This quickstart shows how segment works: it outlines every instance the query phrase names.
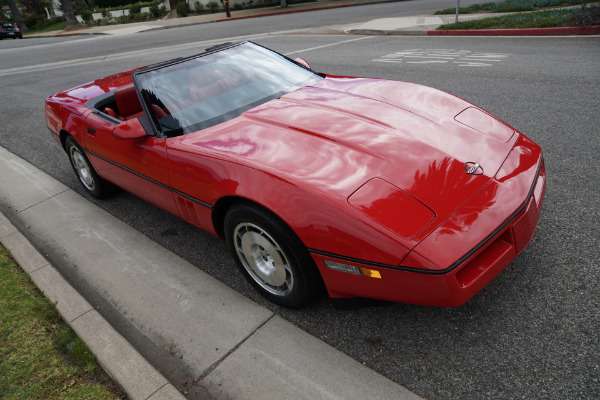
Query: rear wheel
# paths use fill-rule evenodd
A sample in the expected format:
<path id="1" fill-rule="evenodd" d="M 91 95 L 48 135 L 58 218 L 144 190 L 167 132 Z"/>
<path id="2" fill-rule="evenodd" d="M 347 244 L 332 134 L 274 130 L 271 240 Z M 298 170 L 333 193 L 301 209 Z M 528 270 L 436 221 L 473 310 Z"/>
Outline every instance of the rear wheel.
<path id="1" fill-rule="evenodd" d="M 256 205 L 245 203 L 239 203 L 230 209 L 225 218 L 225 229 L 226 239 L 230 250 L 236 262 L 250 283 L 265 297 L 275 303 L 285 307 L 295 308 L 305 305 L 315 299 L 319 293 L 321 279 L 314 263 L 303 244 L 290 228 L 272 213 Z"/>
<path id="2" fill-rule="evenodd" d="M 80 146 L 74 138 L 70 136 L 65 140 L 65 148 L 69 157 L 72 167 L 84 188 L 91 196 L 98 198 L 102 198 L 112 193 L 114 189 L 113 185 L 99 177 Z"/>

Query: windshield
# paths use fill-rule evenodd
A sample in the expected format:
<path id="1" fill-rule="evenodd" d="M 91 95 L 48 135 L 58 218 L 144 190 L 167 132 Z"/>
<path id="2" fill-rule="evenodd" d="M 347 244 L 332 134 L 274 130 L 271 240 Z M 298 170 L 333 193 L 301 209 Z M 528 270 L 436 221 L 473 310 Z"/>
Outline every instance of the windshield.
<path id="1" fill-rule="evenodd" d="M 170 137 L 197 131 L 227 121 L 240 115 L 245 111 L 304 86 L 314 84 L 322 78 L 311 71 L 297 65 L 281 55 L 250 42 L 246 42 L 213 53 L 203 54 L 162 67 L 151 68 L 133 73 L 136 85 L 153 114 L 158 125 L 163 134 Z"/>

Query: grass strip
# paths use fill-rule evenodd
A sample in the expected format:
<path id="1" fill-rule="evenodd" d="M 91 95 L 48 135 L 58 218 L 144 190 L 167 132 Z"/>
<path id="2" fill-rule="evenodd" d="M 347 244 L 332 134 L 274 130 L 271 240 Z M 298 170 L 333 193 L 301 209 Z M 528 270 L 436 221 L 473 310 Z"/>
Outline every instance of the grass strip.
<path id="1" fill-rule="evenodd" d="M 548 7 L 569 6 L 592 3 L 598 0 L 507 0 L 499 3 L 487 2 L 489 3 L 479 3 L 466 7 L 459 7 L 459 14 L 467 14 L 487 12 L 499 13 L 508 12 L 521 12 L 539 10 Z M 441 15 L 456 14 L 456 7 L 440 10 L 435 12 L 435 15 Z"/>
<path id="2" fill-rule="evenodd" d="M 99 400 L 125 398 L 123 393 L 108 377 L 96 362 L 94 356 L 69 327 L 65 325 L 54 306 L 37 288 L 26 273 L 17 266 L 6 249 L 0 246 L 0 399 L 78 399 Z"/>
<path id="3" fill-rule="evenodd" d="M 445 24 L 438 27 L 437 30 L 456 30 L 479 29 L 508 29 L 531 28 L 542 28 L 568 26 L 573 15 L 573 10 L 556 9 L 558 10 L 549 10 L 533 12 L 512 14 L 501 16 L 465 21 L 461 21 L 457 23 Z"/>
<path id="4" fill-rule="evenodd" d="M 64 30 L 66 26 L 66 21 L 61 21 L 47 26 L 30 28 L 28 32 L 29 33 L 39 33 L 53 31 Z"/>

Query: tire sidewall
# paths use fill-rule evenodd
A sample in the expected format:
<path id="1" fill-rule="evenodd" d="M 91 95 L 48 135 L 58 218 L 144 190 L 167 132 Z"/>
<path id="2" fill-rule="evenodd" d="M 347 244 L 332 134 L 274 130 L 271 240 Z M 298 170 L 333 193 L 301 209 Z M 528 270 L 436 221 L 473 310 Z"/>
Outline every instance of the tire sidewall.
<path id="1" fill-rule="evenodd" d="M 68 136 L 65 142 L 65 149 L 67 153 L 70 163 L 76 175 L 77 179 L 86 192 L 92 196 L 98 198 L 104 197 L 105 195 L 103 188 L 103 182 L 99 176 L 96 172 L 83 150 L 76 140 L 72 136 Z M 76 148 L 81 155 L 88 166 L 92 177 L 94 181 L 94 188 L 95 189 L 91 190 L 84 185 L 82 181 L 74 161 L 71 155 L 71 149 L 72 147 Z"/>
<path id="2" fill-rule="evenodd" d="M 227 244 L 236 264 L 250 284 L 265 297 L 274 303 L 289 308 L 295 308 L 305 305 L 313 299 L 314 295 L 312 288 L 316 282 L 311 282 L 311 277 L 307 269 L 312 267 L 312 259 L 301 242 L 289 227 L 274 215 L 267 211 L 253 205 L 241 203 L 232 207 L 226 215 L 224 223 L 224 230 Z M 276 241 L 288 260 L 294 279 L 294 286 L 288 295 L 282 296 L 271 293 L 262 287 L 248 272 L 237 254 L 234 236 L 235 229 L 240 223 L 253 223 L 264 230 Z"/>

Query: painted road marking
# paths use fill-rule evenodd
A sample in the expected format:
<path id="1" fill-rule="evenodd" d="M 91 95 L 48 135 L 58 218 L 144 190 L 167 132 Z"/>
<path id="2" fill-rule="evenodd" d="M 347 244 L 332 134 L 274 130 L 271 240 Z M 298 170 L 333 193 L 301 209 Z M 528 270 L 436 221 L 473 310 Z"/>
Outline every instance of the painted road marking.
<path id="1" fill-rule="evenodd" d="M 295 54 L 304 52 L 314 50 L 320 49 L 328 47 L 342 44 L 361 40 L 369 39 L 373 37 L 374 36 L 367 36 L 359 38 L 346 40 L 342 41 L 314 47 L 304 49 L 286 53 L 283 55 L 289 56 Z"/>
<path id="2" fill-rule="evenodd" d="M 90 57 L 31 65 L 21 66 L 13 68 L 4 69 L 0 69 L 0 77 L 45 71 L 54 69 L 71 67 L 104 62 L 109 62 L 117 60 L 127 60 L 136 59 L 142 56 L 147 56 L 151 50 L 145 49 L 120 53 L 106 54 Z M 223 43 L 227 39 L 213 39 L 210 40 L 159 47 L 152 49 L 151 53 L 155 56 L 162 53 L 176 53 L 186 51 L 191 49 L 196 53 L 203 51 L 206 47 Z M 295 54 L 329 47 L 372 38 L 374 36 L 364 36 L 364 37 L 349 39 L 323 45 L 290 52 L 285 54 L 289 56 Z M 228 40 L 233 42 L 241 40 L 255 40 L 276 37 L 277 35 L 273 33 L 257 34 L 257 35 L 234 37 L 228 38 Z M 100 40 L 100 38 L 84 39 L 85 40 Z M 28 50 L 36 46 L 32 46 L 24 49 Z M 69 43 L 73 42 L 64 42 L 58 44 Z"/>
<path id="3" fill-rule="evenodd" d="M 15 67 L 16 68 L 0 69 L 0 77 L 28 73 L 32 73 L 67 67 L 80 66 L 94 63 L 109 62 L 117 60 L 135 60 L 142 56 L 146 56 L 151 53 L 154 57 L 162 53 L 179 53 L 191 50 L 192 54 L 201 52 L 207 47 L 223 43 L 225 39 L 212 39 L 210 40 L 200 41 L 175 45 L 169 45 L 152 49 L 146 49 L 101 55 L 90 57 L 39 64 Z M 240 40 L 256 40 L 273 36 L 268 33 L 249 36 L 232 37 L 228 39 L 233 42 Z M 92 39 L 83 39 L 86 40 L 105 40 L 105 37 L 96 37 Z M 34 46 L 23 48 L 23 51 L 30 51 Z M 72 41 L 59 43 L 63 44 L 77 43 Z"/>
<path id="4" fill-rule="evenodd" d="M 437 63 L 451 63 L 459 66 L 480 67 L 490 66 L 506 59 L 511 54 L 505 53 L 474 52 L 469 50 L 441 49 L 408 49 L 401 51 L 392 53 L 373 60 L 375 62 L 398 63 L 420 64 Z"/>

